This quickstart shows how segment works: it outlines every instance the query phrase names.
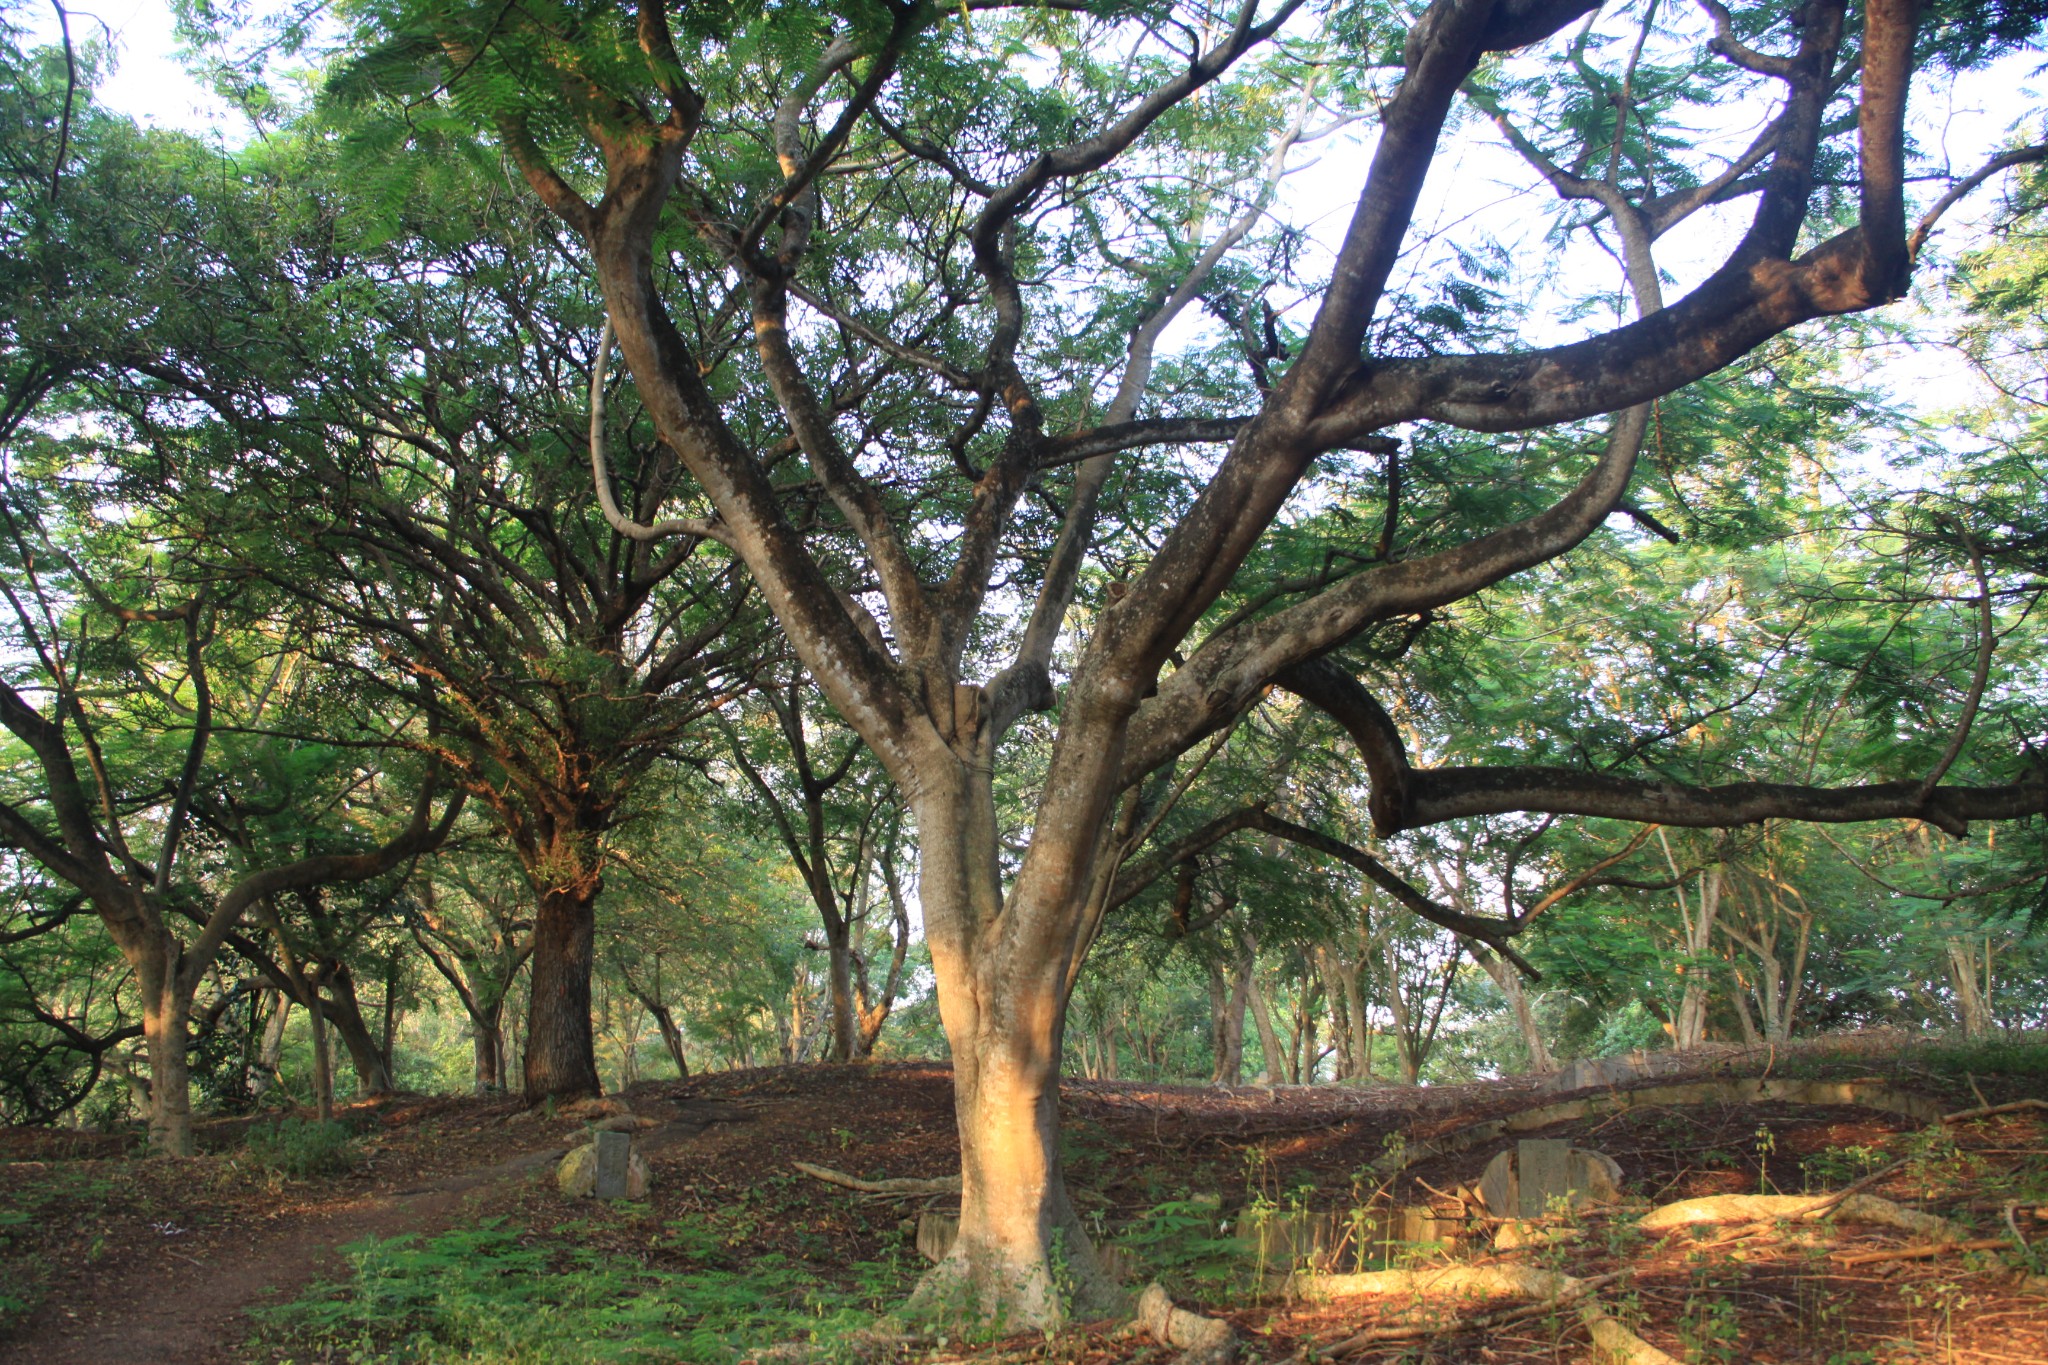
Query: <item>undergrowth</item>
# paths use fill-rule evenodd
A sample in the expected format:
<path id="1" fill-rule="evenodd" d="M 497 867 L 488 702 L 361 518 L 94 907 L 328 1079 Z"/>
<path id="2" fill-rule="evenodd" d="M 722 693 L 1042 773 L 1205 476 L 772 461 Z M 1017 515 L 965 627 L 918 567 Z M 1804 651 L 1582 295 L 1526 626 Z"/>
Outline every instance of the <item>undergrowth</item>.
<path id="1" fill-rule="evenodd" d="M 354 1134 L 346 1124 L 335 1121 L 324 1122 L 286 1117 L 250 1128 L 244 1143 L 244 1152 L 258 1167 L 289 1178 L 301 1179 L 344 1174 L 353 1169 L 361 1157 Z"/>
<path id="2" fill-rule="evenodd" d="M 354 1271 L 344 1283 L 317 1286 L 295 1302 L 260 1313 L 264 1355 L 278 1361 L 344 1361 L 354 1365 L 550 1365 L 554 1362 L 722 1362 L 737 1359 L 744 1348 L 786 1339 L 829 1343 L 865 1325 L 906 1292 L 909 1277 L 893 1262 L 854 1263 L 846 1288 L 822 1282 L 816 1269 L 775 1254 L 754 1258 L 740 1271 L 701 1265 L 672 1269 L 566 1242 L 541 1239 L 498 1218 L 423 1240 L 410 1236 L 361 1242 L 343 1249 Z M 718 1254 L 700 1227 L 677 1223 L 653 1245 L 668 1256 L 690 1261 Z"/>

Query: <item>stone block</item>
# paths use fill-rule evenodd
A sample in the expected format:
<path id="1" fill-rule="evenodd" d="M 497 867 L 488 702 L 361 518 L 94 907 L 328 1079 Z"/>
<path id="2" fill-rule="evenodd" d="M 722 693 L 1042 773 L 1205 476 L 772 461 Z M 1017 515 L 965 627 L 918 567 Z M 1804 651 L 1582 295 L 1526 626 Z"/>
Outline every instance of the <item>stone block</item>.
<path id="1" fill-rule="evenodd" d="M 626 1197 L 629 1165 L 632 1152 L 632 1140 L 629 1134 L 621 1131 L 600 1129 L 596 1134 L 594 1145 L 596 1152 L 595 1194 L 597 1198 L 616 1199 Z"/>
<path id="2" fill-rule="evenodd" d="M 590 1197 L 596 1194 L 599 1158 L 597 1147 L 587 1142 L 574 1148 L 563 1159 L 557 1169 L 557 1186 L 563 1194 L 570 1197 Z M 627 1163 L 624 1198 L 640 1199 L 645 1197 L 650 1183 L 650 1169 L 644 1157 L 639 1152 L 631 1152 Z"/>

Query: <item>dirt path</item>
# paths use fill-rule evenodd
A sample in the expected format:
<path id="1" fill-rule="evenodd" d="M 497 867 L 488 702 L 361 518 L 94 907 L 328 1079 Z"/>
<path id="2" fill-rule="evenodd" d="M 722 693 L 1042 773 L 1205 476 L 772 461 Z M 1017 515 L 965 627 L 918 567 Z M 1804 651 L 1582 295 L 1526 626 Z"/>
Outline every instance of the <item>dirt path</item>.
<path id="1" fill-rule="evenodd" d="M 338 1249 L 365 1238 L 436 1233 L 456 1223 L 494 1193 L 552 1169 L 568 1148 L 554 1145 L 451 1176 L 290 1214 L 244 1229 L 225 1228 L 189 1252 L 169 1243 L 161 1256 L 139 1255 L 101 1275 L 85 1270 L 48 1298 L 18 1335 L 0 1344 L 0 1361 L 39 1365 L 235 1365 L 248 1332 L 247 1311 L 260 1305 L 287 1301 L 320 1275 L 338 1275 L 344 1268 Z M 694 1105 L 639 1138 L 644 1149 L 664 1149 L 691 1142 L 716 1123 L 743 1122 L 752 1115 L 725 1105 Z"/>

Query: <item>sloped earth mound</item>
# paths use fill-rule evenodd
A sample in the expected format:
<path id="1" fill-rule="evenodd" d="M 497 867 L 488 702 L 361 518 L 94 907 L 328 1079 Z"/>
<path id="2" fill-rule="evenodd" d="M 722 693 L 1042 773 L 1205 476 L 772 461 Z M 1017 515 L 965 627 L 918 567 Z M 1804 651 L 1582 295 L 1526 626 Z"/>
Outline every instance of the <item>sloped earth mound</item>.
<path id="1" fill-rule="evenodd" d="M 1431 1140 L 1559 1099 L 1522 1080 L 1440 1088 L 1217 1088 L 1078 1081 L 1065 1088 L 1066 1159 L 1081 1211 L 1134 1273 L 1235 1326 L 1246 1360 L 1564 1361 L 1594 1358 L 1579 1312 L 1503 1301 L 1290 1300 L 1288 1265 L 1262 1263 L 1243 1229 L 1301 1210 L 1367 1224 L 1403 1207 L 1427 1207 L 1462 1235 L 1455 1250 L 1393 1247 L 1335 1269 L 1379 1263 L 1525 1266 L 1594 1283 L 1606 1314 L 1675 1360 L 1710 1362 L 2048 1361 L 2048 1276 L 2048 1114 L 2029 1109 L 1937 1126 L 1869 1108 L 1736 1100 L 1598 1112 L 1432 1156 Z M 958 1170 L 949 1076 L 942 1066 L 784 1067 L 636 1086 L 622 1097 L 640 1117 L 655 1188 L 645 1204 L 567 1203 L 553 1189 L 552 1166 L 586 1125 L 497 1100 L 404 1097 L 350 1110 L 358 1162 L 344 1174 L 291 1180 L 256 1163 L 244 1119 L 208 1125 L 197 1160 L 138 1160 L 120 1137 L 27 1130 L 0 1131 L 0 1359 L 45 1362 L 312 1360 L 723 1360 L 780 1339 L 830 1339 L 897 1301 L 923 1263 L 914 1250 L 919 1214 L 948 1212 L 945 1197 L 876 1198 L 799 1175 L 798 1159 L 864 1178 L 943 1177 Z M 1997 1055 L 1869 1044 L 1705 1058 L 1702 1074 L 1871 1078 L 1936 1101 L 1945 1112 L 2048 1094 L 2040 1043 Z M 1562 1137 L 1617 1159 L 1632 1207 L 1590 1212 L 1506 1254 L 1486 1245 L 1493 1228 L 1453 1197 L 1519 1137 Z M 1864 1178 L 1863 1191 L 1953 1219 L 1988 1248 L 1848 1263 L 1871 1252 L 1913 1250 L 1911 1234 L 1851 1223 L 1701 1225 L 1655 1236 L 1634 1226 L 1649 1206 L 1716 1195 L 1836 1190 Z M 917 1345 L 905 1360 L 1161 1361 L 1174 1352 L 1113 1322 L 1056 1337 Z"/>

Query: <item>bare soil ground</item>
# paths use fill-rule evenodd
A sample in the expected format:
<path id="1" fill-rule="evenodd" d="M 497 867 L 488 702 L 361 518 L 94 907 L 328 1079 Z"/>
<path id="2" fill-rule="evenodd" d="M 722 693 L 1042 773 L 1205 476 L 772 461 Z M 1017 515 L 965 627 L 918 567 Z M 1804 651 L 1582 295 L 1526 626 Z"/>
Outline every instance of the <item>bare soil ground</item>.
<path id="1" fill-rule="evenodd" d="M 828 1280 L 852 1263 L 906 1255 L 921 1200 L 875 1200 L 795 1175 L 799 1158 L 865 1177 L 948 1175 L 958 1167 L 949 1078 L 941 1066 L 761 1069 L 636 1086 L 622 1098 L 655 1125 L 637 1138 L 653 1169 L 654 1189 L 634 1220 L 593 1221 L 554 1191 L 552 1166 L 584 1125 L 523 1114 L 505 1100 L 407 1097 L 357 1109 L 366 1157 L 349 1176 L 287 1182 L 255 1166 L 240 1149 L 245 1120 L 208 1125 L 205 1156 L 182 1162 L 137 1159 L 125 1138 L 31 1130 L 0 1130 L 0 1361 L 190 1363 L 276 1359 L 276 1345 L 252 1346 L 251 1310 L 347 1272 L 338 1249 L 363 1238 L 429 1233 L 490 1218 L 545 1232 L 568 1223 L 618 1256 L 666 1256 L 646 1230 L 717 1216 L 732 1266 L 772 1256 Z M 2025 1278 L 2019 1240 L 2048 1250 L 2048 1115 L 2026 1111 L 1946 1126 L 1938 1142 L 1915 1120 L 1857 1107 L 1733 1102 L 1591 1115 L 1523 1136 L 1564 1137 L 1617 1158 L 1632 1198 L 1656 1204 L 1705 1195 L 1836 1188 L 1871 1166 L 1906 1160 L 1869 1191 L 1965 1222 L 1976 1237 L 2013 1235 L 2011 1249 L 1844 1266 L 1838 1254 L 1905 1245 L 1906 1234 L 1845 1224 L 1809 1237 L 1767 1227 L 1730 1242 L 1728 1227 L 1651 1239 L 1623 1212 L 1587 1214 L 1558 1246 L 1496 1254 L 1474 1239 L 1454 1254 L 1466 1260 L 1536 1264 L 1581 1276 L 1616 1275 L 1598 1291 L 1610 1310 L 1671 1357 L 1714 1365 L 1920 1361 L 2048 1363 L 2048 1297 Z M 1440 1088 L 1214 1088 L 1075 1081 L 1064 1090 L 1069 1172 L 1082 1211 L 1118 1243 L 1163 1204 L 1213 1201 L 1219 1227 L 1266 1208 L 1434 1205 L 1516 1140 L 1505 1136 L 1385 1175 L 1388 1149 L 1548 1101 L 1526 1080 Z M 1399 1302 L 1292 1303 L 1279 1274 L 1263 1300 L 1196 1278 L 1177 1283 L 1176 1294 L 1234 1322 L 1252 1360 L 1571 1361 L 1591 1358 L 1576 1314 L 1558 1312 L 1462 1333 L 1454 1321 L 1486 1306 L 1425 1311 Z M 1814 1050 L 1706 1060 L 1708 1071 L 1878 1077 L 1956 1109 L 2028 1094 L 2025 1079 L 1979 1080 L 1918 1067 L 1912 1051 Z M 1172 1353 L 1104 1322 L 1047 1341 L 1040 1337 L 916 1352 L 916 1360 L 1163 1361 Z M 1407 1330 L 1402 1340 L 1357 1344 L 1361 1332 Z"/>

